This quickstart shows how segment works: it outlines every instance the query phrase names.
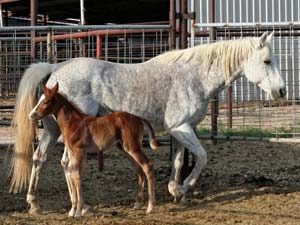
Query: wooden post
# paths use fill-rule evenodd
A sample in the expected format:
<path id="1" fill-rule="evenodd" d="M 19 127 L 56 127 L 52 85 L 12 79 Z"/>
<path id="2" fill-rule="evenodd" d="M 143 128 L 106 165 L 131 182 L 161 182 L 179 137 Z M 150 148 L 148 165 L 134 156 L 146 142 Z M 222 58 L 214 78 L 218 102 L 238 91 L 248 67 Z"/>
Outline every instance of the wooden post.
<path id="1" fill-rule="evenodd" d="M 51 32 L 49 29 L 47 32 L 47 62 L 50 63 L 51 63 L 52 57 L 51 58 L 52 54 L 52 49 L 51 36 Z"/>

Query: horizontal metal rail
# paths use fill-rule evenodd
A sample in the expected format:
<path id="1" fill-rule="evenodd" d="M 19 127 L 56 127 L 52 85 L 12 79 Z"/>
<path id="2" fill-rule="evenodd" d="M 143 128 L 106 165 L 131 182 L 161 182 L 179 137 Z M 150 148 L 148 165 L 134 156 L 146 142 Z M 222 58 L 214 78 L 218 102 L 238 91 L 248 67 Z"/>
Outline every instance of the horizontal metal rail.
<path id="1" fill-rule="evenodd" d="M 292 22 L 245 22 L 227 23 L 196 23 L 195 22 L 194 27 L 200 28 L 207 27 L 214 27 L 216 28 L 221 27 L 225 28 L 223 27 L 287 27 L 294 26 L 292 27 L 299 26 L 300 26 L 300 22 L 296 22 L 290 21 Z"/>
<path id="2" fill-rule="evenodd" d="M 36 31 L 55 30 L 104 30 L 129 29 L 137 29 L 141 30 L 142 29 L 146 30 L 151 29 L 160 29 L 165 30 L 170 29 L 170 25 L 86 25 L 80 26 L 82 25 L 78 26 L 29 26 L 24 26 L 6 27 L 2 27 L 0 28 L 0 32 L 11 31 L 15 31 L 17 30 L 18 32 L 23 31 Z"/>

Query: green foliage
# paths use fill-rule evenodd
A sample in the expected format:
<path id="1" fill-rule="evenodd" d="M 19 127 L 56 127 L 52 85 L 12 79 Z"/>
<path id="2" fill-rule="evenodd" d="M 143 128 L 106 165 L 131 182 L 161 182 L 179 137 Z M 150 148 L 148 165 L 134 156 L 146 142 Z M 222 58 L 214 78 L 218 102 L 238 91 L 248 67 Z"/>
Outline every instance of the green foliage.
<path id="1" fill-rule="evenodd" d="M 272 130 L 262 129 L 257 127 L 249 126 L 242 126 L 231 128 L 231 129 L 226 127 L 222 122 L 218 122 L 218 135 L 226 136 L 230 136 L 251 137 L 260 137 L 281 138 L 290 138 L 294 136 L 292 135 L 293 131 L 292 128 L 288 127 L 287 128 L 283 127 L 273 128 Z M 211 129 L 206 126 L 206 127 L 199 125 L 198 125 L 196 129 L 196 134 L 200 136 L 203 135 L 210 135 L 211 133 Z"/>

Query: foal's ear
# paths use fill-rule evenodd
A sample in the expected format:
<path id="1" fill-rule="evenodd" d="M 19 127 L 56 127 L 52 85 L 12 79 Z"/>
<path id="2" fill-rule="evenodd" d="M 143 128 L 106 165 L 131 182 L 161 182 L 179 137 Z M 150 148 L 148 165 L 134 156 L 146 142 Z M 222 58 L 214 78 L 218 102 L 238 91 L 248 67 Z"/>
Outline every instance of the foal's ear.
<path id="1" fill-rule="evenodd" d="M 44 96 L 48 96 L 49 94 L 49 90 L 43 82 L 41 85 L 41 89 L 42 88 L 44 94 L 46 95 Z"/>
<path id="2" fill-rule="evenodd" d="M 57 93 L 58 92 L 59 86 L 58 81 L 53 88 L 51 90 L 52 93 Z"/>

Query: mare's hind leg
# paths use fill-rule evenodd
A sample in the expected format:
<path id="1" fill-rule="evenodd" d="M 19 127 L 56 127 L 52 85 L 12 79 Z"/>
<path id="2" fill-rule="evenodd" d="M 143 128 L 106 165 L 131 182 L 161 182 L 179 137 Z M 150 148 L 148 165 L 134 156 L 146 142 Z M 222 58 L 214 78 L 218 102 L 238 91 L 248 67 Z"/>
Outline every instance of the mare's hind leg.
<path id="1" fill-rule="evenodd" d="M 149 199 L 148 202 L 148 206 L 146 212 L 148 214 L 152 212 L 156 202 L 155 198 L 154 185 L 153 165 L 144 154 L 140 149 L 136 149 L 138 150 L 131 151 L 127 151 L 128 153 L 136 162 L 142 169 L 147 178 L 148 184 L 148 195 Z"/>
<path id="2" fill-rule="evenodd" d="M 61 132 L 60 131 L 53 117 L 48 116 L 43 119 L 44 130 L 40 141 L 38 146 L 33 155 L 33 163 L 28 192 L 27 195 L 27 201 L 30 205 L 30 208 L 29 213 L 32 214 L 38 213 L 40 206 L 39 208 L 37 197 L 37 188 L 39 176 L 43 164 L 46 160 L 46 152 L 49 150 L 53 149 Z"/>
<path id="3" fill-rule="evenodd" d="M 190 188 L 195 185 L 196 182 L 200 174 L 200 173 L 206 164 L 207 162 L 207 154 L 203 147 L 201 145 L 194 132 L 192 128 L 189 124 L 184 124 L 180 126 L 175 128 L 174 128 L 170 131 L 171 135 L 175 137 L 183 146 L 192 152 L 196 159 L 196 163 L 192 171 L 189 176 L 185 179 L 182 186 L 181 186 L 177 183 L 175 184 L 176 190 L 174 193 L 177 194 L 173 197 L 179 198 L 184 197 L 189 188 Z M 176 165 L 175 167 L 176 162 L 174 160 L 173 163 L 176 170 Z M 180 173 L 179 167 L 178 169 L 177 173 Z"/>
<path id="4" fill-rule="evenodd" d="M 168 185 L 168 189 L 170 193 L 174 196 L 174 202 L 179 202 L 180 198 L 177 197 L 182 195 L 180 194 L 182 193 L 178 192 L 178 185 L 180 181 L 181 175 L 181 173 L 180 172 L 183 165 L 184 153 L 184 147 L 173 138 L 173 140 L 175 143 L 176 148 L 175 148 L 173 153 L 172 156 L 172 169 L 169 182 Z"/>

